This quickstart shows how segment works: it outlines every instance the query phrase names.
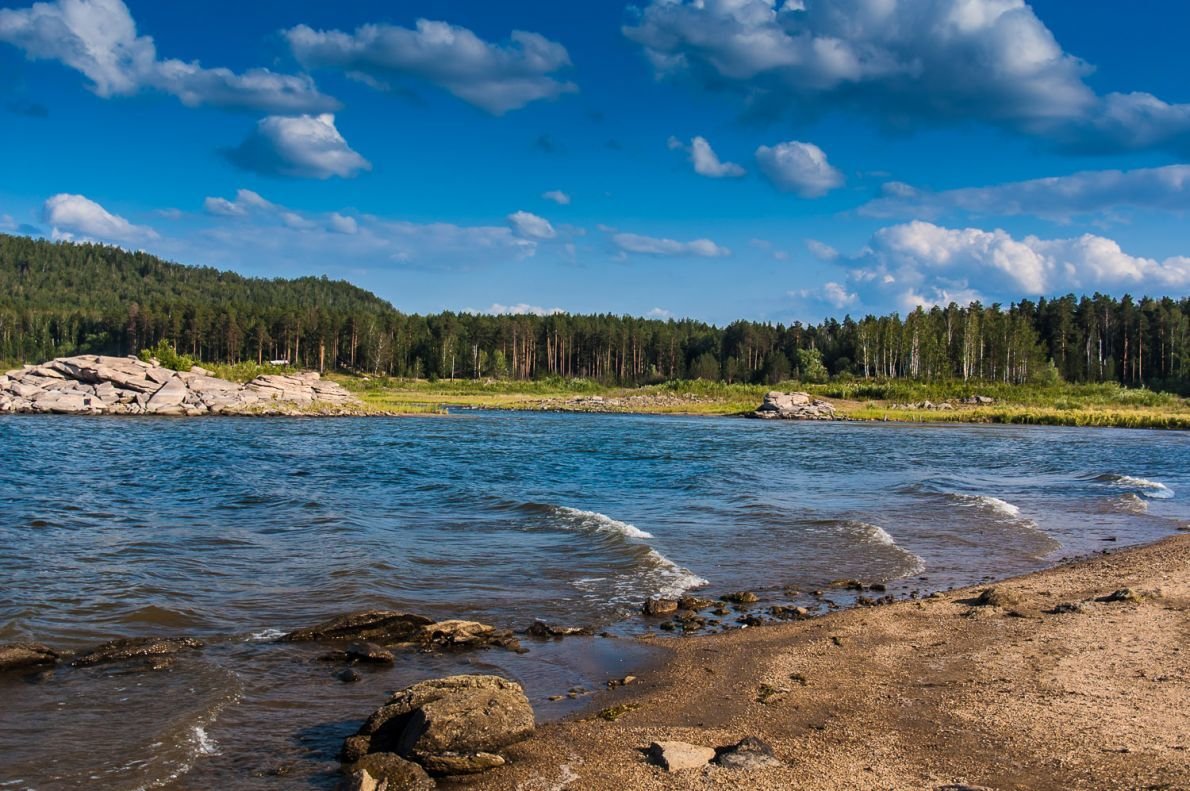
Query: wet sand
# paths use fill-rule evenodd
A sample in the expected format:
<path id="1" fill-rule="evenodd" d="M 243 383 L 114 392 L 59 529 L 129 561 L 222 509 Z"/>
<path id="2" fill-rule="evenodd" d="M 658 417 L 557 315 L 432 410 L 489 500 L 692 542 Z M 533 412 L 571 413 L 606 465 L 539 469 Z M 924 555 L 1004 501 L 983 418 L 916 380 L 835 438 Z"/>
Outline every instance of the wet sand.
<path id="1" fill-rule="evenodd" d="M 1100 555 L 996 584 L 1004 606 L 975 606 L 974 600 L 985 586 L 949 592 L 929 599 L 844 611 L 807 621 L 662 641 L 673 654 L 666 663 L 643 674 L 637 684 L 600 694 L 592 710 L 623 704 L 636 707 L 612 722 L 594 717 L 554 722 L 506 753 L 513 763 L 478 778 L 455 781 L 443 787 L 532 791 L 552 789 L 931 789 L 958 783 L 997 789 L 1190 789 L 1190 535 L 1178 535 L 1148 546 Z M 768 741 L 783 767 L 744 771 L 714 766 L 670 774 L 648 762 L 644 751 L 654 740 L 677 740 L 704 746 L 728 746 L 748 735 Z M 1125 586 L 1144 595 L 1140 602 L 1095 602 Z M 1064 603 L 1078 603 L 1080 611 L 1052 614 L 1044 612 Z"/>

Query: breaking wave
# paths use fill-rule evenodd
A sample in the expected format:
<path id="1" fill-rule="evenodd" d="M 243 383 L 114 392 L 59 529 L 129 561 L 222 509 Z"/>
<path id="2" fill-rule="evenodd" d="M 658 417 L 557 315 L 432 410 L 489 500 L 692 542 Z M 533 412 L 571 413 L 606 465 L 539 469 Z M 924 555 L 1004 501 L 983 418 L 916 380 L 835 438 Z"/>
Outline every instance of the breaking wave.
<path id="1" fill-rule="evenodd" d="M 636 527 L 631 524 L 614 519 L 598 512 L 581 510 L 557 505 L 554 509 L 556 513 L 569 517 L 580 522 L 585 526 L 597 532 L 604 532 L 622 535 L 629 538 L 642 539 L 653 539 L 653 535 Z"/>
<path id="2" fill-rule="evenodd" d="M 871 542 L 894 548 L 908 566 L 898 576 L 905 577 L 913 576 L 923 573 L 926 567 L 924 560 L 919 556 L 899 545 L 893 536 L 880 526 L 865 522 L 856 521 L 848 523 L 864 532 Z"/>
<path id="3" fill-rule="evenodd" d="M 1019 507 L 1005 500 L 996 497 L 984 495 L 954 494 L 950 496 L 961 506 L 977 508 L 1003 516 L 1014 518 L 1020 517 L 1021 512 Z"/>
<path id="4" fill-rule="evenodd" d="M 1129 489 L 1137 490 L 1145 497 L 1156 499 L 1168 499 L 1174 497 L 1174 492 L 1167 486 L 1160 482 L 1134 476 L 1115 474 L 1105 474 L 1097 476 L 1094 480 L 1106 484 Z"/>

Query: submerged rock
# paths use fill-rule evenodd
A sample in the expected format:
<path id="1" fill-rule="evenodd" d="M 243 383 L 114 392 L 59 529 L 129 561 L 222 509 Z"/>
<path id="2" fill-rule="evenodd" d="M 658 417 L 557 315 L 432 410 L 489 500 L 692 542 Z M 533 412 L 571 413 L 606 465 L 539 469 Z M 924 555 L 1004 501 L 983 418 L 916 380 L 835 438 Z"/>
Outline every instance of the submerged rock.
<path id="1" fill-rule="evenodd" d="M 43 644 L 35 643 L 0 644 L 0 672 L 28 669 L 56 664 L 61 655 Z"/>
<path id="2" fill-rule="evenodd" d="M 671 599 L 654 597 L 645 601 L 642 607 L 643 614 L 651 616 L 655 616 L 669 614 L 676 612 L 678 608 L 678 601 Z"/>
<path id="3" fill-rule="evenodd" d="M 395 656 L 385 648 L 370 642 L 356 642 L 349 645 L 345 651 L 346 657 L 349 661 L 365 663 L 384 664 L 394 664 Z"/>
<path id="4" fill-rule="evenodd" d="M 535 620 L 528 628 L 526 632 L 533 636 L 543 638 L 552 638 L 570 636 L 588 636 L 593 633 L 591 629 L 580 627 L 568 627 L 552 625 L 540 620 Z"/>
<path id="5" fill-rule="evenodd" d="M 429 624 L 423 627 L 421 633 L 421 640 L 426 646 L 450 649 L 463 649 L 482 648 L 494 646 L 507 648 L 511 650 L 520 650 L 520 644 L 510 631 L 497 629 L 489 625 L 478 622 L 462 620 L 448 620 Z"/>
<path id="6" fill-rule="evenodd" d="M 148 659 L 174 655 L 184 651 L 203 648 L 204 642 L 190 638 L 146 638 L 128 638 L 112 640 L 76 657 L 70 664 L 75 667 L 83 667 L 139 659 Z"/>
<path id="7" fill-rule="evenodd" d="M 433 775 L 473 774 L 504 764 L 500 750 L 531 735 L 535 727 L 534 712 L 520 684 L 496 676 L 460 675 L 420 682 L 398 692 L 366 721 L 357 734 L 345 741 L 340 755 L 344 760 L 377 754 L 392 754 L 415 761 Z"/>
<path id="8" fill-rule="evenodd" d="M 351 613 L 333 618 L 311 627 L 294 631 L 282 636 L 279 640 L 284 642 L 334 641 L 343 640 L 367 640 L 385 642 L 407 642 L 415 640 L 421 633 L 424 627 L 433 623 L 431 619 L 410 613 L 382 610 L 369 610 Z"/>

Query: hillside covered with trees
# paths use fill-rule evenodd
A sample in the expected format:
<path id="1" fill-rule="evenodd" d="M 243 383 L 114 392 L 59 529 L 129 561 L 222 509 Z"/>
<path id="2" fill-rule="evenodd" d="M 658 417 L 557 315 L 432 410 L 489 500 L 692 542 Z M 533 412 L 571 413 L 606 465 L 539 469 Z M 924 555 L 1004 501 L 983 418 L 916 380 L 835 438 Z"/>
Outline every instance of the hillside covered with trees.
<path id="1" fill-rule="evenodd" d="M 163 340 L 199 360 L 221 363 L 286 359 L 305 367 L 417 378 L 506 378 L 583 377 L 620 385 L 698 378 L 761 384 L 792 378 L 823 382 L 827 377 L 935 380 L 1117 382 L 1185 393 L 1190 391 L 1190 297 L 1069 296 L 1010 304 L 934 307 L 909 313 L 785 325 L 738 321 L 722 328 L 692 320 L 661 320 L 609 315 L 496 316 L 447 313 L 427 316 L 404 314 L 380 298 L 348 283 L 324 278 L 256 279 L 208 268 L 190 267 L 104 245 L 61 243 L 0 234 L 0 360 L 26 362 L 79 353 L 134 354 Z"/>

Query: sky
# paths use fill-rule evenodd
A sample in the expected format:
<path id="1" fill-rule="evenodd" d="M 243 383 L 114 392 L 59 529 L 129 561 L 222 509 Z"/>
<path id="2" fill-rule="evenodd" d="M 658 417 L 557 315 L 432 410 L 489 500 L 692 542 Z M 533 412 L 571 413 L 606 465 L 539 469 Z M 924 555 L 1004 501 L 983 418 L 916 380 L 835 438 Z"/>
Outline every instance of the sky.
<path id="1" fill-rule="evenodd" d="M 177 3 L 108 0 L 0 2 L 0 232 L 109 244 L 254 276 L 324 275 L 366 287 L 406 312 L 576 312 L 695 318 L 721 324 L 740 318 L 788 323 L 978 300 L 986 304 L 1070 293 L 1190 295 L 1190 95 L 1189 4 L 1176 0 L 1128 4 L 1103 0 L 678 0 L 318 2 L 301 0 Z"/>

